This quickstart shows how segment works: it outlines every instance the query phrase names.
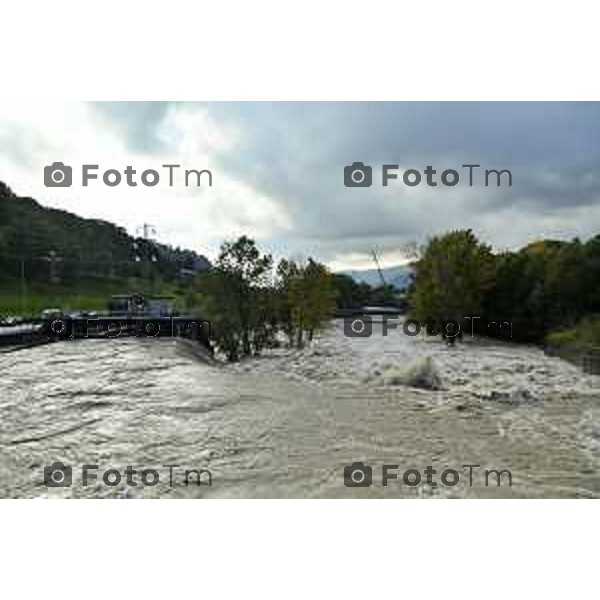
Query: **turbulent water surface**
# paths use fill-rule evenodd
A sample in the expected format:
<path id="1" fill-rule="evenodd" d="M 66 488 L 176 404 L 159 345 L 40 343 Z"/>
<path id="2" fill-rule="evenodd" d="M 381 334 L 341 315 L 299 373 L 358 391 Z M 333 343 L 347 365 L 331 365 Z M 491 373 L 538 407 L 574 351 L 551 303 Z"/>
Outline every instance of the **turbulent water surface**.
<path id="1" fill-rule="evenodd" d="M 342 323 L 336 322 L 308 349 L 301 351 L 274 351 L 271 355 L 230 366 L 210 366 L 185 353 L 174 340 L 66 341 L 0 356 L 1 389 L 0 402 L 0 495 L 7 497 L 597 497 L 600 493 L 600 378 L 582 374 L 578 368 L 557 358 L 545 356 L 538 348 L 471 338 L 451 349 L 432 339 L 408 337 L 395 331 L 383 338 L 376 325 L 372 338 L 350 339 L 343 335 Z M 373 486 L 349 488 L 344 485 L 344 466 L 358 460 L 372 467 Z M 72 486 L 48 488 L 44 485 L 44 466 L 58 460 L 72 466 Z M 129 464 L 135 469 L 137 486 L 128 484 L 124 473 L 118 486 L 105 486 L 101 475 L 110 468 L 123 472 Z M 420 372 L 437 373 L 439 390 L 413 388 Z M 197 486 L 194 473 L 185 486 L 185 470 L 210 469 L 213 483 Z M 499 488 L 493 475 L 485 486 L 484 469 L 508 469 L 512 474 L 512 488 L 503 474 Z M 424 483 L 414 488 L 402 482 L 402 474 L 410 468 L 421 471 Z M 382 487 L 382 464 L 397 464 L 398 479 Z M 154 486 L 144 486 L 139 477 L 143 469 L 157 469 L 161 480 Z M 458 470 L 461 480 L 453 487 L 442 485 L 440 475 L 446 469 Z M 95 464 L 97 480 L 81 485 L 83 464 Z M 432 465 L 437 488 L 425 483 L 425 468 Z M 465 464 L 478 464 L 471 487 Z M 173 465 L 173 486 L 169 481 L 169 464 Z"/>

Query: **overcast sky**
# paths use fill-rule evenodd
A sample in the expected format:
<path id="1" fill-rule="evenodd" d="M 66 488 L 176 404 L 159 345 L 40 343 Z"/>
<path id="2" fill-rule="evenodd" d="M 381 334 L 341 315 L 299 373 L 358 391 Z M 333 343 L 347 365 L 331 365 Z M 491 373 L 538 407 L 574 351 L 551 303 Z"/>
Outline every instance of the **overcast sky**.
<path id="1" fill-rule="evenodd" d="M 32 104 L 0 104 L 0 176 L 18 195 L 32 196 L 44 205 L 70 210 L 82 216 L 105 219 L 127 228 L 133 235 L 144 222 L 154 225 L 159 241 L 192 248 L 213 258 L 221 241 L 246 233 L 275 254 L 303 258 L 314 256 L 336 269 L 372 267 L 369 254 L 373 247 L 381 252 L 385 266 L 402 262 L 402 249 L 408 241 L 424 242 L 429 235 L 453 228 L 470 228 L 496 248 L 515 248 L 541 236 L 563 239 L 600 234 L 600 103 L 166 103 Z M 128 187 L 124 181 L 112 189 L 95 180 L 87 188 L 81 185 L 81 163 L 100 164 L 100 172 L 132 166 L 139 174 L 145 169 L 158 167 L 163 178 L 157 187 Z M 454 187 L 420 185 L 412 188 L 401 183 L 402 169 L 416 168 L 422 171 L 430 164 L 435 170 L 458 169 L 462 181 Z M 210 169 L 213 174 L 213 187 L 169 187 L 163 163 L 176 163 L 190 169 Z M 490 169 L 511 169 L 513 186 L 469 186 L 464 163 L 475 163 Z M 46 188 L 43 182 L 44 166 L 59 160 L 74 167 L 74 182 L 71 188 Z M 343 176 L 344 166 L 358 160 L 373 166 L 372 188 L 345 188 Z M 400 164 L 400 180 L 381 186 L 381 164 Z"/>

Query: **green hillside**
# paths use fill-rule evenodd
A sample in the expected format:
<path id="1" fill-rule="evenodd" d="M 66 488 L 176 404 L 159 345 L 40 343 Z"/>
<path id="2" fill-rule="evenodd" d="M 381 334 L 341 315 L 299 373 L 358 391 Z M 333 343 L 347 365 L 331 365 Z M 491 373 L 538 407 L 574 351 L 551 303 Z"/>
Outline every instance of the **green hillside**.
<path id="1" fill-rule="evenodd" d="M 128 292 L 184 294 L 188 276 L 211 267 L 206 258 L 192 251 L 177 249 L 145 239 L 130 236 L 124 229 L 106 221 L 82 218 L 69 212 L 43 207 L 33 199 L 16 196 L 6 184 L 0 182 L 0 313 L 33 314 L 48 306 L 66 309 L 104 309 L 111 294 Z"/>

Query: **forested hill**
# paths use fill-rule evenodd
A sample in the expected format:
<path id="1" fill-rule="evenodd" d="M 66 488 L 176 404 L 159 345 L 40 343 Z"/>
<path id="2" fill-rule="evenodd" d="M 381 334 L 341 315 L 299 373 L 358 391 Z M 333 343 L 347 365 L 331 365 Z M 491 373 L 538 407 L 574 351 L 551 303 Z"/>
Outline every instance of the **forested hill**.
<path id="1" fill-rule="evenodd" d="M 108 222 L 94 219 L 86 219 L 65 211 L 43 207 L 33 199 L 16 196 L 6 184 L 0 182 L 0 278 L 5 281 L 19 276 L 25 262 L 29 279 L 47 279 L 49 272 L 49 263 L 53 265 L 53 276 L 58 277 L 63 281 L 75 280 L 79 277 L 127 277 L 134 276 L 141 263 L 148 263 L 153 272 L 163 280 L 176 280 L 182 273 L 203 270 L 211 266 L 206 258 L 192 251 L 179 249 L 130 236 L 123 228 Z"/>

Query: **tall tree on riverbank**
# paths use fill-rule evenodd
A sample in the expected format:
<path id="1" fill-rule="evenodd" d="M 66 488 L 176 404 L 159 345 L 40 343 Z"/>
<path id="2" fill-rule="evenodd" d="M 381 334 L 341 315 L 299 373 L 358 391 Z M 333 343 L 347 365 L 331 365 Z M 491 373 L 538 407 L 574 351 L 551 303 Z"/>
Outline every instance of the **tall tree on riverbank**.
<path id="1" fill-rule="evenodd" d="M 229 361 L 236 361 L 246 356 L 259 354 L 264 348 L 277 343 L 277 334 L 282 330 L 291 346 L 301 347 L 312 340 L 315 332 L 329 320 L 335 308 L 335 290 L 333 277 L 325 266 L 309 258 L 305 265 L 283 259 L 279 264 L 275 275 L 271 255 L 261 253 L 253 240 L 243 236 L 236 241 L 224 243 L 213 270 L 199 279 L 195 284 L 202 312 L 212 323 L 214 341 Z"/>
<path id="2" fill-rule="evenodd" d="M 507 252 L 497 256 L 496 283 L 486 296 L 484 312 L 492 319 L 511 321 L 516 338 L 525 341 L 541 341 L 549 331 L 572 328 L 582 317 L 600 313 L 600 237 L 596 236 L 586 243 L 576 239 L 570 242 L 551 240 L 538 240 L 529 244 L 517 252 Z"/>
<path id="3" fill-rule="evenodd" d="M 278 294 L 280 310 L 280 322 L 290 344 L 299 347 L 312 340 L 316 331 L 329 319 L 335 309 L 336 291 L 334 278 L 325 266 L 309 258 L 306 264 L 301 264 L 283 259 L 279 264 L 277 269 L 278 281 Z"/>
<path id="4" fill-rule="evenodd" d="M 212 271 L 201 277 L 199 285 L 202 308 L 213 324 L 213 334 L 219 347 L 231 362 L 237 360 L 243 356 L 258 354 L 271 337 L 269 333 L 272 328 L 272 300 L 270 287 L 273 261 L 271 255 L 261 253 L 253 240 L 243 236 L 234 242 L 225 242 L 221 247 L 220 253 Z"/>
<path id="5" fill-rule="evenodd" d="M 438 322 L 451 319 L 461 322 L 465 316 L 481 315 L 485 295 L 494 282 L 494 258 L 489 246 L 478 241 L 472 230 L 456 230 L 443 235 L 431 238 L 425 248 L 421 257 L 415 264 L 415 279 L 411 299 L 412 310 L 414 317 L 423 321 L 428 317 L 433 317 Z"/>

